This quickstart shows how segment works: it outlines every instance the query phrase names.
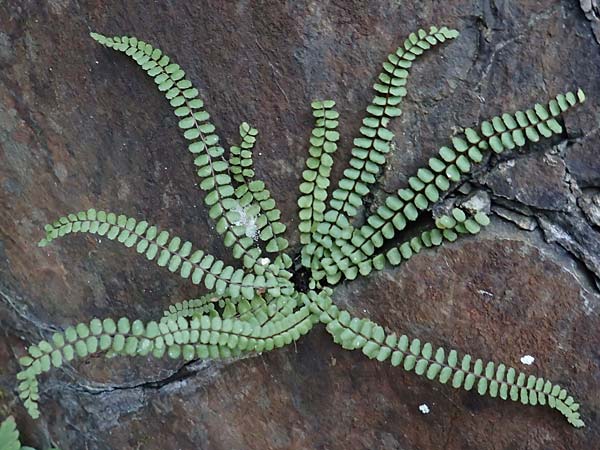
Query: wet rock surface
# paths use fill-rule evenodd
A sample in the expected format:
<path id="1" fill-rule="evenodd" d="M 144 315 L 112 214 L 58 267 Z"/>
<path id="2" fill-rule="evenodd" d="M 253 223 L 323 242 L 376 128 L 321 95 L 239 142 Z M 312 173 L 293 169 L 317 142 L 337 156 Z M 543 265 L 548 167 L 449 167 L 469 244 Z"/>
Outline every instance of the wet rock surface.
<path id="1" fill-rule="evenodd" d="M 343 2 L 121 2 L 55 0 L 44 2 L 7 0 L 0 5 L 0 419 L 14 413 L 28 445 L 59 444 L 62 449 L 533 449 L 595 449 L 600 439 L 600 316 L 599 148 L 600 48 L 593 31 L 594 2 L 551 1 Z M 478 236 L 419 254 L 400 268 L 343 285 L 336 290 L 335 302 L 411 336 L 521 367 L 565 385 L 580 401 L 586 429 L 575 430 L 549 408 L 528 407 L 451 389 L 340 349 L 319 326 L 294 346 L 236 361 L 190 363 L 94 358 L 42 377 L 42 418 L 30 421 L 15 396 L 16 359 L 28 344 L 58 328 L 97 316 L 157 317 L 168 304 L 199 295 L 198 290 L 116 244 L 75 235 L 43 249 L 36 248 L 44 224 L 62 213 L 95 207 L 150 219 L 226 259 L 228 254 L 214 234 L 195 183 L 193 168 L 166 102 L 134 64 L 88 39 L 89 31 L 136 35 L 171 53 L 204 92 L 204 99 L 226 144 L 233 144 L 239 122 L 247 120 L 260 130 L 255 167 L 273 193 L 289 228 L 288 237 L 297 248 L 296 194 L 312 122 L 309 104 L 315 98 L 335 98 L 341 115 L 341 141 L 335 173 L 341 174 L 382 60 L 411 31 L 430 24 L 446 24 L 462 31 L 458 40 L 430 53 L 414 67 L 403 115 L 393 125 L 396 148 L 379 188 L 383 192 L 396 190 L 460 126 L 470 126 L 501 112 L 522 108 L 578 86 L 586 91 L 589 101 L 566 117 L 564 135 L 488 161 L 470 181 L 471 190 L 490 203 L 494 223 Z M 523 354 L 536 358 L 532 366 L 520 366 Z"/>

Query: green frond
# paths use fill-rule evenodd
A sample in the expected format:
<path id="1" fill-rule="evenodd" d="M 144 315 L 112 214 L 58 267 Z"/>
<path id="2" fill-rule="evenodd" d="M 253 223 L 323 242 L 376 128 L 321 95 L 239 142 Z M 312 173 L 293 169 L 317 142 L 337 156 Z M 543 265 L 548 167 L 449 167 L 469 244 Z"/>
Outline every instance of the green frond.
<path id="1" fill-rule="evenodd" d="M 537 142 L 542 136 L 547 138 L 562 132 L 562 128 L 556 119 L 558 115 L 585 99 L 583 92 L 577 95 L 570 93 L 558 95 L 545 106 L 538 104 L 524 112 L 518 111 L 513 114 L 505 113 L 481 124 L 478 131 L 468 127 L 463 133 L 452 138 L 451 145 L 440 147 L 437 156 L 429 159 L 428 165 L 419 169 L 416 174 L 408 178 L 408 185 L 387 197 L 384 204 L 379 206 L 374 213 L 367 218 L 367 223 L 358 229 L 349 228 L 332 234 L 336 237 L 335 244 L 340 248 L 342 255 L 336 255 L 331 258 L 340 271 L 345 272 L 347 267 L 354 266 L 369 257 L 388 240 L 393 238 L 397 232 L 404 230 L 408 222 L 416 221 L 421 214 L 442 198 L 449 189 L 461 181 L 475 166 L 483 161 L 486 152 L 490 149 L 496 154 L 522 146 L 528 141 Z"/>
<path id="2" fill-rule="evenodd" d="M 254 327 L 263 325 L 269 322 L 276 322 L 289 316 L 295 311 L 299 303 L 297 293 L 291 296 L 283 296 L 273 297 L 267 294 L 263 297 L 257 295 L 253 299 L 220 297 L 212 293 L 197 299 L 186 300 L 172 305 L 164 312 L 161 321 L 170 320 L 175 320 L 180 317 L 188 318 L 206 315 L 211 317 L 219 316 L 225 319 L 237 319 L 249 323 Z"/>
<path id="3" fill-rule="evenodd" d="M 39 416 L 39 389 L 37 376 L 76 358 L 85 358 L 92 354 L 109 352 L 114 355 L 131 356 L 152 356 L 156 358 L 167 357 L 186 360 L 199 359 L 229 358 L 243 353 L 267 351 L 287 345 L 307 333 L 318 320 L 317 316 L 311 313 L 308 306 L 304 306 L 279 321 L 258 326 L 236 319 L 224 319 L 219 316 L 194 316 L 190 318 L 181 317 L 154 322 L 131 321 L 124 316 L 116 321 L 112 318 L 96 319 L 67 328 L 63 333 L 55 333 L 50 341 L 42 341 L 28 348 L 28 356 L 21 357 L 19 361 L 23 369 L 17 376 L 19 381 L 18 392 L 30 415 L 35 418 Z"/>
<path id="4" fill-rule="evenodd" d="M 19 432 L 15 420 L 13 416 L 8 416 L 0 425 L 0 450 L 36 450 L 31 447 L 27 446 L 22 446 L 19 437 Z M 47 450 L 60 450 L 54 447 Z"/>
<path id="5" fill-rule="evenodd" d="M 102 45 L 122 52 L 129 56 L 153 79 L 159 89 L 169 101 L 179 119 L 178 125 L 189 144 L 188 148 L 194 157 L 194 163 L 200 180 L 199 187 L 206 192 L 204 200 L 209 210 L 209 215 L 216 223 L 215 231 L 224 236 L 225 245 L 233 247 L 233 256 L 241 259 L 245 267 L 257 269 L 259 273 L 263 270 L 257 262 L 261 254 L 261 250 L 256 244 L 258 236 L 252 227 L 240 220 L 240 216 L 247 214 L 235 197 L 227 160 L 223 158 L 224 150 L 215 131 L 215 127 L 210 121 L 210 114 L 204 110 L 204 103 L 199 96 L 199 92 L 185 76 L 183 69 L 160 50 L 134 37 L 125 36 L 110 38 L 92 32 L 92 37 Z"/>
<path id="6" fill-rule="evenodd" d="M 11 415 L 0 424 L 0 449 L 5 450 L 17 450 L 21 449 L 21 445 L 19 439 L 19 435 L 14 418 Z"/>
<path id="7" fill-rule="evenodd" d="M 231 169 L 232 178 L 237 182 L 241 184 L 246 184 L 255 177 L 252 154 L 257 138 L 258 130 L 244 121 L 239 127 L 239 131 L 241 142 L 239 146 L 232 146 L 230 149 L 230 156 L 229 161 Z"/>
<path id="8" fill-rule="evenodd" d="M 309 157 L 306 162 L 307 169 L 302 172 L 303 181 L 299 188 L 301 194 L 298 200 L 300 222 L 298 226 L 300 233 L 300 243 L 305 244 L 310 244 L 317 227 L 323 222 L 326 208 L 325 201 L 327 197 L 327 189 L 330 183 L 329 179 L 333 163 L 332 155 L 337 149 L 337 143 L 339 136 L 337 130 L 339 114 L 333 109 L 335 102 L 331 100 L 314 101 L 311 105 L 315 119 L 315 126 L 312 131 L 310 140 Z M 347 222 L 341 225 L 347 227 Z"/>
<path id="9" fill-rule="evenodd" d="M 329 296 L 312 294 L 309 298 L 309 304 L 312 312 L 319 315 L 320 321 L 326 324 L 326 329 L 333 337 L 334 341 L 347 350 L 361 350 L 367 357 L 381 362 L 389 360 L 393 366 L 400 366 L 405 370 L 444 384 L 451 384 L 455 389 L 476 390 L 478 394 L 506 400 L 519 401 L 525 405 L 546 405 L 559 411 L 572 426 L 579 427 L 585 426 L 578 413 L 579 405 L 565 389 L 542 378 L 526 374 L 506 365 L 474 359 L 469 354 L 461 355 L 455 350 L 447 350 L 441 347 L 435 348 L 432 344 L 393 333 L 389 333 L 381 326 L 367 319 L 359 319 L 333 305 Z"/>
<path id="10" fill-rule="evenodd" d="M 232 146 L 230 150 L 230 164 L 233 179 L 240 185 L 235 189 L 235 195 L 246 220 L 252 222 L 259 240 L 266 243 L 265 250 L 270 253 L 276 253 L 281 254 L 288 247 L 288 241 L 280 236 L 286 231 L 286 226 L 280 221 L 281 213 L 264 182 L 256 179 L 253 166 L 252 153 L 258 131 L 245 122 L 240 125 L 240 134 L 242 141 L 239 146 Z M 283 267 L 288 268 L 291 264 L 291 259 L 285 257 L 282 261 Z M 236 242 L 231 235 L 229 239 L 231 243 Z"/>
<path id="11" fill-rule="evenodd" d="M 187 300 L 170 305 L 168 309 L 164 311 L 161 321 L 176 320 L 180 317 L 188 318 L 205 315 L 212 317 L 218 314 L 214 304 L 219 302 L 219 297 L 215 296 L 215 294 L 208 294 L 199 298 Z"/>
<path id="12" fill-rule="evenodd" d="M 411 34 L 397 50 L 389 55 L 383 65 L 383 69 L 374 85 L 375 96 L 367 109 L 367 115 L 363 120 L 360 130 L 360 137 L 356 138 L 351 153 L 350 167 L 344 171 L 344 175 L 332 195 L 330 214 L 326 217 L 324 226 L 319 229 L 320 234 L 334 234 L 336 228 L 343 229 L 358 212 L 362 205 L 362 199 L 370 190 L 369 185 L 375 183 L 381 167 L 385 164 L 394 135 L 388 128 L 391 120 L 401 114 L 401 104 L 407 92 L 406 87 L 410 69 L 414 61 L 422 54 L 437 44 L 458 36 L 458 32 L 452 29 L 431 27 L 429 31 L 421 30 Z"/>
<path id="13" fill-rule="evenodd" d="M 436 221 L 436 226 L 426 230 L 411 238 L 402 242 L 375 256 L 369 257 L 363 254 L 363 260 L 355 265 L 349 266 L 343 274 L 348 279 L 354 279 L 359 274 L 365 277 L 374 271 L 381 270 L 387 266 L 398 266 L 417 254 L 423 249 L 440 246 L 445 242 L 454 242 L 462 234 L 474 235 L 480 232 L 483 227 L 489 225 L 490 219 L 483 211 L 472 215 L 467 214 L 459 208 L 454 208 L 450 215 L 439 217 Z M 333 265 L 332 261 L 326 262 Z"/>
<path id="14" fill-rule="evenodd" d="M 169 271 L 179 274 L 182 278 L 191 280 L 193 284 L 203 283 L 206 288 L 213 290 L 219 295 L 227 295 L 235 298 L 240 296 L 251 299 L 255 296 L 257 290 L 265 290 L 275 296 L 294 290 L 287 278 L 287 272 L 281 271 L 282 275 L 274 275 L 270 272 L 266 272 L 262 275 L 255 275 L 229 265 L 202 250 L 194 250 L 192 243 L 171 235 L 166 231 L 150 225 L 145 221 L 139 221 L 123 215 L 91 209 L 62 217 L 45 227 L 46 237 L 38 244 L 44 247 L 55 239 L 71 233 L 88 233 L 120 242 L 127 247 L 134 247 L 138 253 L 145 255 L 147 259 L 162 267 L 167 267 Z"/>

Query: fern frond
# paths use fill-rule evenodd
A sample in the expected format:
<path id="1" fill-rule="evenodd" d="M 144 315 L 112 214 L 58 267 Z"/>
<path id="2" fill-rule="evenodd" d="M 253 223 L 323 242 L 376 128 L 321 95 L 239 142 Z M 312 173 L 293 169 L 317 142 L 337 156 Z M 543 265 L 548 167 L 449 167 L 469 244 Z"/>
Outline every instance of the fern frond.
<path id="1" fill-rule="evenodd" d="M 252 217 L 258 238 L 266 244 L 265 250 L 270 253 L 281 253 L 288 247 L 288 241 L 280 236 L 286 231 L 286 226 L 280 222 L 281 213 L 269 191 L 262 180 L 255 180 L 255 172 L 253 167 L 252 152 L 259 131 L 245 122 L 240 125 L 240 136 L 242 140 L 239 146 L 231 146 L 230 151 L 230 162 L 232 178 L 240 184 L 235 190 L 235 195 L 239 202 L 241 208 L 246 211 L 245 214 Z M 291 259 L 285 257 L 282 261 L 287 269 L 291 264 Z"/>
<path id="2" fill-rule="evenodd" d="M 250 323 L 253 327 L 260 326 L 286 318 L 293 313 L 298 305 L 298 294 L 289 297 L 281 295 L 277 297 L 272 297 L 268 295 L 264 298 L 256 295 L 251 301 L 243 298 L 232 299 L 227 297 L 219 297 L 212 293 L 197 299 L 192 299 L 171 305 L 168 310 L 164 311 L 161 321 L 174 320 L 180 317 L 188 318 L 206 315 L 212 317 L 217 315 L 224 319 L 235 319 Z"/>
<path id="3" fill-rule="evenodd" d="M 351 154 L 350 167 L 344 171 L 344 175 L 333 194 L 330 203 L 332 209 L 317 232 L 322 235 L 328 234 L 335 239 L 344 236 L 343 230 L 348 228 L 350 219 L 356 215 L 362 205 L 362 199 L 369 191 L 369 185 L 375 183 L 381 166 L 385 164 L 387 154 L 394 135 L 388 128 L 390 121 L 401 114 L 400 105 L 406 93 L 406 85 L 410 69 L 415 59 L 433 46 L 444 41 L 458 36 L 458 32 L 452 29 L 431 27 L 428 33 L 421 29 L 416 33 L 412 33 L 396 51 L 390 54 L 383 64 L 383 69 L 374 85 L 376 95 L 367 109 L 367 114 L 360 129 L 361 136 L 355 139 Z M 351 237 L 346 235 L 346 240 Z"/>
<path id="4" fill-rule="evenodd" d="M 145 221 L 138 221 L 128 216 L 91 209 L 62 217 L 53 223 L 45 226 L 46 237 L 40 241 L 39 246 L 46 246 L 55 239 L 71 233 L 88 233 L 118 241 L 127 247 L 134 247 L 138 253 L 144 254 L 149 261 L 155 261 L 157 265 L 168 268 L 172 273 L 177 273 L 184 279 L 189 279 L 195 284 L 203 283 L 210 290 L 214 289 L 217 295 L 227 295 L 234 298 L 242 296 L 251 299 L 255 296 L 258 289 L 266 290 L 275 296 L 280 295 L 281 291 L 292 291 L 293 287 L 285 277 L 277 277 L 270 272 L 260 275 L 248 274 L 242 269 L 236 269 L 202 250 L 194 250 L 191 242 L 182 240 L 176 236 L 172 236 L 166 231 L 150 225 Z"/>
<path id="5" fill-rule="evenodd" d="M 537 104 L 532 108 L 512 114 L 506 113 L 481 123 L 479 132 L 467 127 L 463 134 L 452 138 L 452 147 L 444 146 L 439 149 L 437 157 L 430 158 L 427 167 L 420 168 L 415 175 L 408 178 L 408 186 L 387 197 L 384 205 L 379 206 L 375 212 L 367 218 L 367 223 L 358 229 L 352 231 L 351 239 L 346 239 L 340 235 L 350 233 L 350 227 L 345 233 L 341 233 L 336 242 L 343 255 L 335 255 L 331 257 L 342 272 L 358 262 L 364 261 L 383 245 L 386 240 L 394 237 L 397 231 L 402 231 L 408 222 L 417 220 L 421 213 L 429 208 L 478 164 L 483 160 L 485 152 L 489 150 L 498 153 L 525 145 L 528 141 L 537 142 L 541 136 L 548 138 L 563 131 L 556 118 L 568 109 L 586 100 L 583 91 L 578 90 L 576 94 L 570 92 L 558 95 L 545 106 Z"/>
<path id="6" fill-rule="evenodd" d="M 333 162 L 332 156 L 337 149 L 337 143 L 339 136 L 337 130 L 339 114 L 333 109 L 335 102 L 330 100 L 312 102 L 311 105 L 315 119 L 315 126 L 311 134 L 309 152 L 310 157 L 306 161 L 307 169 L 302 172 L 303 181 L 299 188 L 301 195 L 298 200 L 300 222 L 298 226 L 300 233 L 300 243 L 305 244 L 310 244 L 318 226 L 323 222 L 326 207 L 327 189 L 330 183 L 329 179 Z"/>
<path id="7" fill-rule="evenodd" d="M 8 418 L 3 421 L 0 425 L 0 449 L 5 450 L 17 450 L 21 449 L 21 445 L 19 439 L 19 433 L 16 427 L 16 423 L 13 417 L 9 416 Z"/>
<path id="8" fill-rule="evenodd" d="M 490 221 L 489 217 L 482 211 L 469 215 L 459 208 L 455 208 L 451 211 L 451 215 L 445 215 L 436 219 L 436 226 L 422 232 L 418 235 L 392 248 L 372 259 L 372 265 L 374 269 L 379 270 L 383 268 L 381 257 L 384 256 L 388 264 L 392 266 L 397 266 L 425 248 L 429 248 L 442 245 L 445 242 L 454 242 L 461 234 L 472 235 L 478 234 L 484 226 L 489 225 Z M 362 263 L 359 266 L 361 275 L 365 275 L 366 270 L 369 266 Z"/>
<path id="9" fill-rule="evenodd" d="M 284 346 L 298 339 L 309 331 L 318 320 L 317 316 L 311 313 L 308 306 L 304 306 L 280 321 L 259 326 L 254 326 L 248 322 L 232 319 L 223 319 L 218 316 L 210 317 L 205 315 L 188 319 L 182 317 L 172 320 L 145 323 L 139 320 L 132 321 L 124 317 L 116 321 L 110 318 L 102 320 L 94 319 L 87 324 L 83 323 L 67 328 L 64 333 L 55 333 L 50 341 L 44 340 L 28 348 L 29 355 L 18 360 L 24 369 L 16 375 L 20 382 L 18 388 L 19 396 L 23 401 L 30 415 L 35 418 L 39 416 L 38 402 L 39 398 L 38 376 L 54 367 L 59 367 L 77 357 L 82 358 L 100 352 L 110 352 L 116 355 L 137 356 L 151 356 L 161 358 L 166 355 L 175 359 L 181 358 L 185 360 L 215 358 L 228 358 L 242 353 L 267 351 Z"/>
<path id="10" fill-rule="evenodd" d="M 255 242 L 256 236 L 248 236 L 247 226 L 235 225 L 240 218 L 240 204 L 235 198 L 228 163 L 223 157 L 224 149 L 219 143 L 220 139 L 215 132 L 215 126 L 209 121 L 210 115 L 204 108 L 204 103 L 199 96 L 199 92 L 185 76 L 185 72 L 160 50 L 134 37 L 127 36 L 110 38 L 96 33 L 91 33 L 92 38 L 104 46 L 120 51 L 133 58 L 157 84 L 159 91 L 164 92 L 174 110 L 174 114 L 179 118 L 179 127 L 182 131 L 184 138 L 190 142 L 188 149 L 195 157 L 194 161 L 200 181 L 199 187 L 207 193 L 204 200 L 209 209 L 209 215 L 216 223 L 216 231 L 221 235 L 225 234 L 225 246 L 232 246 L 234 257 L 241 259 L 246 268 L 258 268 L 260 274 L 263 269 L 256 263 L 262 252 Z"/>
<path id="11" fill-rule="evenodd" d="M 215 304 L 220 300 L 213 294 L 208 294 L 199 298 L 187 300 L 170 305 L 168 309 L 164 311 L 161 321 L 176 320 L 180 317 L 187 318 L 205 315 L 212 317 L 218 313 L 215 308 Z"/>
<path id="12" fill-rule="evenodd" d="M 436 226 L 426 230 L 411 238 L 377 255 L 361 261 L 356 261 L 343 272 L 346 279 L 352 280 L 356 278 L 358 274 L 365 276 L 376 270 L 383 270 L 388 265 L 393 267 L 399 265 L 418 253 L 423 249 L 439 246 L 446 242 L 454 242 L 460 234 L 474 235 L 480 232 L 482 227 L 489 225 L 490 219 L 483 211 L 472 215 L 466 214 L 461 208 L 454 208 L 449 215 L 442 216 L 436 220 Z M 338 270 L 332 258 L 324 258 L 322 264 L 326 273 L 335 276 Z"/>
<path id="13" fill-rule="evenodd" d="M 232 177 L 235 181 L 241 184 L 248 184 L 255 176 L 253 164 L 252 152 L 257 139 L 258 132 L 259 131 L 244 121 L 239 128 L 239 132 L 241 140 L 240 146 L 230 146 L 230 156 L 229 160 Z M 243 196 L 239 194 L 235 195 L 239 198 Z"/>
<path id="14" fill-rule="evenodd" d="M 519 401 L 526 405 L 545 405 L 558 410 L 574 427 L 584 427 L 584 422 L 580 419 L 579 405 L 567 391 L 558 385 L 546 380 L 491 361 L 486 363 L 480 359 L 474 360 L 469 354 L 461 355 L 455 350 L 448 351 L 440 347 L 436 349 L 429 343 L 423 343 L 418 339 L 386 332 L 383 327 L 367 319 L 359 319 L 333 305 L 330 298 L 325 295 L 312 294 L 309 299 L 311 311 L 319 316 L 336 343 L 348 350 L 361 350 L 367 357 L 381 362 L 389 360 L 393 366 L 401 366 L 406 370 L 439 382 L 443 384 L 449 383 L 455 388 L 461 388 L 468 391 L 475 389 L 479 394 L 508 400 Z"/>

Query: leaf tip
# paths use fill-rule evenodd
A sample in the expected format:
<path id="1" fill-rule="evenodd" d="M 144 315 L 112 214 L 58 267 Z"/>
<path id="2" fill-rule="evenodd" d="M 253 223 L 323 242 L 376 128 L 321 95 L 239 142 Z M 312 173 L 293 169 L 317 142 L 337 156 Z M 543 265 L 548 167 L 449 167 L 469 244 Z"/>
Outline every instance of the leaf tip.
<path id="1" fill-rule="evenodd" d="M 104 45 L 106 41 L 106 37 L 98 33 L 94 32 L 90 32 L 90 37 L 101 44 Z"/>

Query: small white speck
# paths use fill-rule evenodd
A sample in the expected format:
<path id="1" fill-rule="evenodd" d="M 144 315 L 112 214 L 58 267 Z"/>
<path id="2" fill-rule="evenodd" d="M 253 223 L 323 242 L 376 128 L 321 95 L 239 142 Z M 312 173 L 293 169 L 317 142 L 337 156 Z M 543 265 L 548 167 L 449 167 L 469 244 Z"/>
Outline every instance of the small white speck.
<path id="1" fill-rule="evenodd" d="M 529 355 L 525 355 L 520 358 L 521 363 L 527 365 L 531 365 L 535 360 L 535 358 L 533 356 Z"/>
<path id="2" fill-rule="evenodd" d="M 261 257 L 258 261 L 260 265 L 265 266 L 269 264 L 270 263 L 270 259 L 266 257 L 262 258 Z"/>
<path id="3" fill-rule="evenodd" d="M 494 294 L 488 291 L 481 289 L 477 292 L 483 296 L 494 297 Z"/>
<path id="4" fill-rule="evenodd" d="M 421 404 L 419 407 L 420 412 L 423 414 L 428 414 L 430 411 L 430 409 L 428 405 L 426 404 Z"/>
<path id="5" fill-rule="evenodd" d="M 99 64 L 99 61 L 97 60 L 94 62 L 97 64 Z"/>

